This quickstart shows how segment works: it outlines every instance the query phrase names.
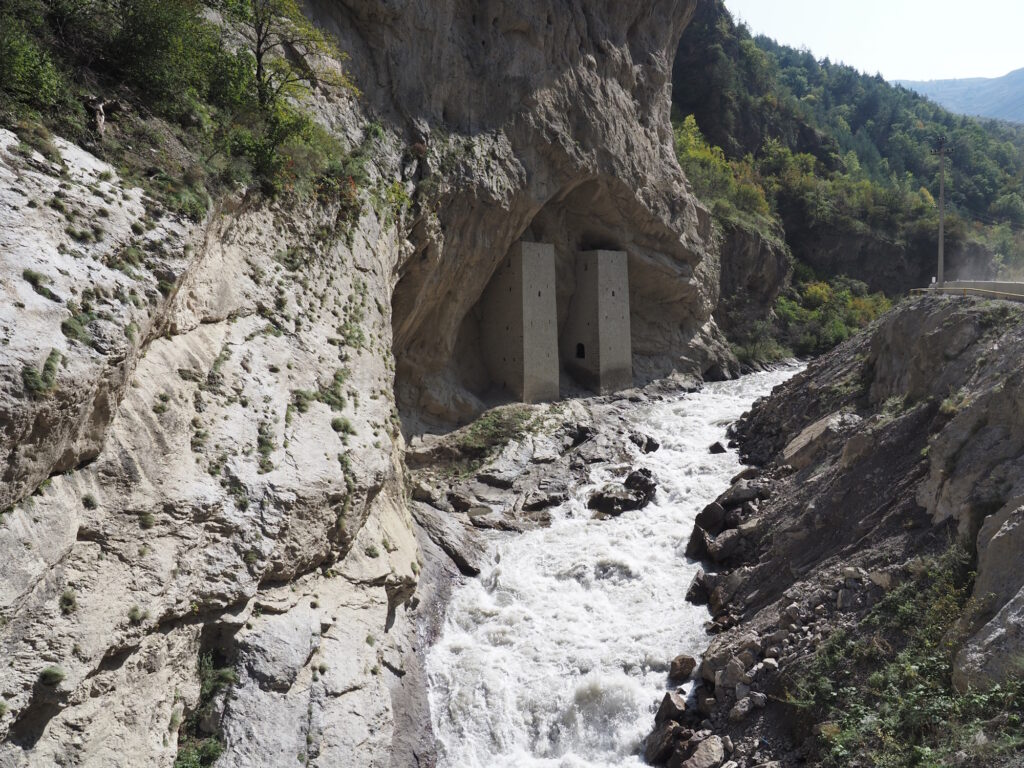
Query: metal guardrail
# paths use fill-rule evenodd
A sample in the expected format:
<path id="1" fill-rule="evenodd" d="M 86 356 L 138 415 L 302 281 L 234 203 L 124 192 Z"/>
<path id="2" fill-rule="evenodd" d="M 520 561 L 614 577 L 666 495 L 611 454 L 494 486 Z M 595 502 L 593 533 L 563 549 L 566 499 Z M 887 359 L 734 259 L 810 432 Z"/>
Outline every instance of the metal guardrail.
<path id="1" fill-rule="evenodd" d="M 916 294 L 941 293 L 948 295 L 963 296 L 975 296 L 1014 301 L 1024 302 L 1024 282 L 1020 286 L 1021 293 L 964 286 L 934 286 L 927 288 L 912 289 L 912 293 Z"/>

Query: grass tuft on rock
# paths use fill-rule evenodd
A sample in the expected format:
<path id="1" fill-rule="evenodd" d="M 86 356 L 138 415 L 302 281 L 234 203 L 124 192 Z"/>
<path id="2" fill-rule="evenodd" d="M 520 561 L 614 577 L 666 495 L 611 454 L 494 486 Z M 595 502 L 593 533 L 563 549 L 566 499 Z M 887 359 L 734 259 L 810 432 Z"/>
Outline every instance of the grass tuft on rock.
<path id="1" fill-rule="evenodd" d="M 45 397 L 54 391 L 56 384 L 56 375 L 57 367 L 63 356 L 54 348 L 48 355 L 41 372 L 31 365 L 25 365 L 22 370 L 22 380 L 25 391 L 33 397 Z"/>
<path id="2" fill-rule="evenodd" d="M 61 667 L 55 665 L 51 665 L 44 668 L 40 673 L 39 680 L 43 685 L 50 686 L 55 686 L 62 682 L 67 675 Z"/>
<path id="3" fill-rule="evenodd" d="M 520 406 L 509 406 L 494 409 L 484 414 L 464 430 L 457 438 L 457 446 L 462 453 L 472 458 L 487 458 L 512 441 L 521 439 L 532 431 L 534 421 L 529 410 Z"/>

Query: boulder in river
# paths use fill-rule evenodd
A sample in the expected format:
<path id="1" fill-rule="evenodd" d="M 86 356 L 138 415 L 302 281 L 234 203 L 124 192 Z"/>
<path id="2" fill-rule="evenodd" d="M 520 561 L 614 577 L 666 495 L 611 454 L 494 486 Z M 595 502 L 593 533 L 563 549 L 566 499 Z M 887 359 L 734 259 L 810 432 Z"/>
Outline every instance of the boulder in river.
<path id="1" fill-rule="evenodd" d="M 674 658 L 670 664 L 669 679 L 672 682 L 684 682 L 689 679 L 696 667 L 697 663 L 695 659 L 689 655 L 683 654 Z"/>
<path id="2" fill-rule="evenodd" d="M 653 498 L 657 485 L 650 470 L 645 468 L 641 468 L 630 473 L 622 484 L 609 483 L 591 496 L 588 503 L 588 507 L 601 513 L 613 516 L 617 516 L 627 511 L 640 509 L 648 505 Z"/>

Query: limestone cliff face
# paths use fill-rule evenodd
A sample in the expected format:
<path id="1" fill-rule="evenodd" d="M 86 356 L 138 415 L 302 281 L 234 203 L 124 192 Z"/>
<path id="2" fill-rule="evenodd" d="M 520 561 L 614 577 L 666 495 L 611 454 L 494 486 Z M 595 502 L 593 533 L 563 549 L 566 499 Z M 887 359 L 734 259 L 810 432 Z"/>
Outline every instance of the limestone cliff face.
<path id="1" fill-rule="evenodd" d="M 640 381 L 675 370 L 700 374 L 718 359 L 707 353 L 705 341 L 718 338 L 710 316 L 717 300 L 717 273 L 708 214 L 688 192 L 673 154 L 669 116 L 671 59 L 679 36 L 697 4 L 692 0 L 651 3 L 573 2 L 555 8 L 543 3 L 400 2 L 388 4 L 316 0 L 308 4 L 314 16 L 339 36 L 375 110 L 402 126 L 421 158 L 409 157 L 403 173 L 423 192 L 437 194 L 431 206 L 416 220 L 410 238 L 416 254 L 401 266 L 394 298 L 395 347 L 401 403 L 442 420 L 466 419 L 481 409 L 477 396 L 490 384 L 479 363 L 477 316 L 472 313 L 498 263 L 519 238 L 554 243 L 558 257 L 559 309 L 563 322 L 573 285 L 573 251 L 607 246 L 629 251 L 635 366 Z"/>
<path id="2" fill-rule="evenodd" d="M 479 413 L 486 388 L 473 312 L 497 263 L 516 239 L 549 240 L 559 249 L 559 296 L 572 292 L 571 254 L 577 248 L 613 247 L 629 251 L 635 366 L 639 380 L 676 371 L 693 375 L 729 361 L 711 317 L 719 292 L 709 218 L 688 192 L 672 153 L 668 118 L 670 57 L 695 0 L 630 4 L 602 2 L 508 8 L 496 3 L 319 1 L 308 3 L 310 14 L 339 37 L 364 96 L 360 102 L 315 94 L 310 105 L 327 126 L 372 156 L 358 214 L 331 204 L 284 198 L 274 203 L 239 197 L 219 202 L 201 224 L 175 217 L 96 158 L 59 141 L 66 171 L 37 155 L 14 152 L 15 136 L 0 131 L 0 447 L 4 460 L 0 499 L 0 657 L 0 765 L 171 766 L 182 744 L 216 734 L 225 747 L 220 766 L 284 765 L 381 766 L 391 764 L 392 686 L 399 685 L 411 645 L 421 553 L 407 506 L 400 407 L 408 425 L 456 422 Z M 231 694 L 206 686 L 210 666 L 232 669 Z"/>

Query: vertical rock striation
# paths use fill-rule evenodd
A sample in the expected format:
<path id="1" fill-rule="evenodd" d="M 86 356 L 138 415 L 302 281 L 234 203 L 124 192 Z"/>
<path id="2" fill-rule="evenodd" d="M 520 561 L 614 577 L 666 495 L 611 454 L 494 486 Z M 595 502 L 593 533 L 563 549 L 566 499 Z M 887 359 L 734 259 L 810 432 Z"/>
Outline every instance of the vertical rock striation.
<path id="1" fill-rule="evenodd" d="M 66 172 L 37 155 L 10 152 L 16 137 L 0 131 L 0 456 L 0 556 L 5 562 L 0 601 L 0 765 L 171 766 L 176 755 L 216 741 L 222 766 L 315 765 L 383 766 L 392 763 L 392 724 L 425 717 L 422 678 L 403 676 L 416 666 L 416 586 L 424 555 L 407 506 L 399 405 L 408 425 L 468 420 L 484 407 L 475 309 L 500 258 L 520 239 L 547 241 L 556 247 L 560 315 L 572 288 L 572 256 L 578 249 L 615 248 L 629 252 L 634 362 L 638 378 L 728 370 L 733 362 L 710 315 L 718 300 L 718 268 L 708 214 L 692 196 L 674 159 L 669 118 L 669 77 L 675 45 L 697 1 L 535 3 L 510 9 L 498 3 L 310 0 L 307 11 L 340 39 L 364 98 L 340 101 L 318 90 L 307 104 L 322 122 L 370 158 L 359 210 L 286 196 L 270 202 L 253 195 L 218 201 L 206 222 L 178 218 L 89 153 L 58 141 Z"/>

